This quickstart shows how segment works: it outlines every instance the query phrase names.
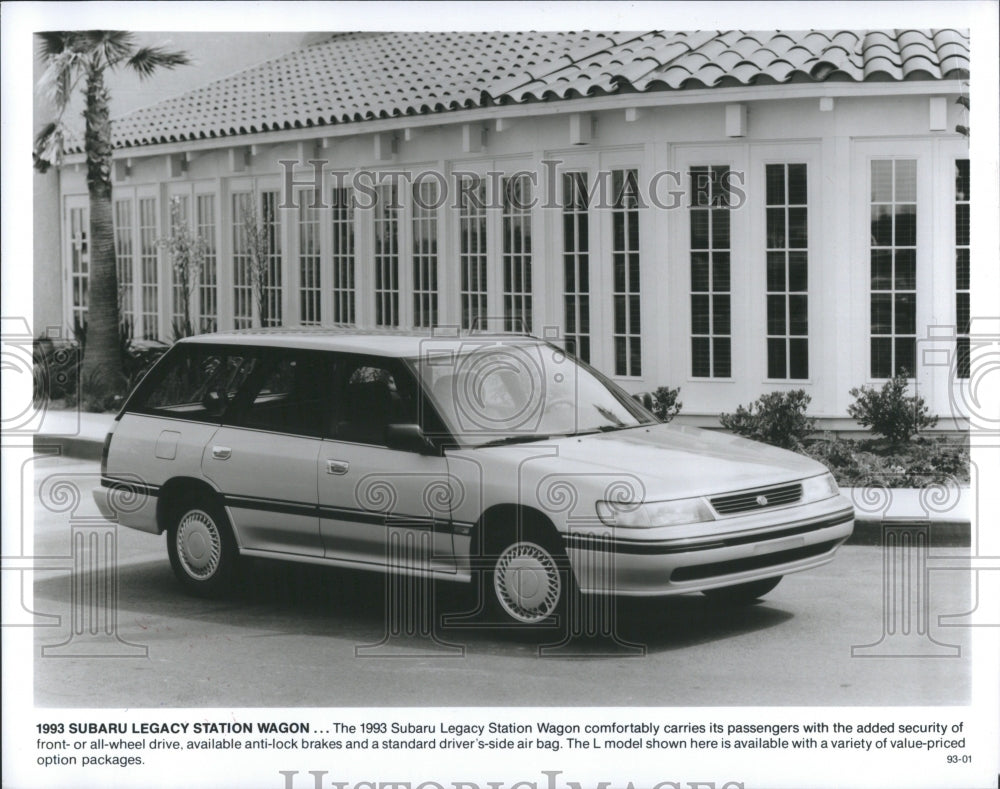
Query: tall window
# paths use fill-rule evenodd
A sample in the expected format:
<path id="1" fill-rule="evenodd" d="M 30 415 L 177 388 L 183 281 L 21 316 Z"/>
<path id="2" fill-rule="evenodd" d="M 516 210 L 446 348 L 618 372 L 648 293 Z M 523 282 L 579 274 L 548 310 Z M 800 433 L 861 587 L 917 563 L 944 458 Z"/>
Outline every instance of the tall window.
<path id="1" fill-rule="evenodd" d="M 263 233 L 266 259 L 261 286 L 263 291 L 261 325 L 265 327 L 282 325 L 282 263 L 279 220 L 277 211 L 278 191 L 264 191 L 261 195 L 261 226 Z"/>
<path id="2" fill-rule="evenodd" d="M 215 332 L 218 328 L 218 272 L 215 209 L 215 196 L 211 194 L 201 194 L 196 196 L 196 232 L 206 244 L 206 252 L 199 283 L 200 320 L 199 327 L 200 332 Z"/>
<path id="3" fill-rule="evenodd" d="M 89 211 L 85 208 L 71 208 L 69 212 L 70 220 L 71 287 L 72 291 L 72 315 L 74 323 L 74 329 L 85 326 L 89 299 L 89 272 L 90 256 L 88 240 L 89 236 Z"/>
<path id="4" fill-rule="evenodd" d="M 807 168 L 805 164 L 768 164 L 766 168 L 766 216 L 767 359 L 768 377 L 774 379 L 808 379 L 808 294 Z"/>
<path id="5" fill-rule="evenodd" d="M 487 315 L 487 303 L 486 188 L 484 180 L 478 177 L 473 179 L 464 178 L 460 192 L 460 292 L 463 329 L 473 329 Z"/>
<path id="6" fill-rule="evenodd" d="M 375 325 L 380 326 L 399 326 L 398 241 L 398 206 L 396 185 L 384 185 L 377 188 L 377 202 L 374 209 L 375 315 Z"/>
<path id="7" fill-rule="evenodd" d="M 916 365 L 916 246 L 917 241 L 916 160 L 875 160 L 871 162 L 870 247 L 871 378 L 889 378 L 905 370 L 910 377 L 914 376 Z"/>
<path id="8" fill-rule="evenodd" d="M 589 227 L 587 174 L 583 172 L 563 173 L 563 251 L 565 332 L 567 348 L 583 361 L 590 362 L 589 245 Z"/>
<path id="9" fill-rule="evenodd" d="M 612 170 L 612 188 L 613 192 L 612 217 L 613 307 L 613 330 L 615 376 L 638 376 L 642 375 L 640 289 L 639 223 L 637 169 Z"/>
<path id="10" fill-rule="evenodd" d="M 510 331 L 521 331 L 530 332 L 532 328 L 532 277 L 531 210 L 532 193 L 531 182 L 526 174 L 510 178 L 503 178 L 503 201 L 502 222 L 503 244 L 502 256 L 503 268 L 503 289 L 505 330 Z"/>
<path id="11" fill-rule="evenodd" d="M 692 195 L 690 217 L 691 323 L 692 377 L 726 378 L 731 376 L 731 294 L 730 258 L 731 246 L 729 184 L 729 169 L 727 165 L 693 167 L 690 172 Z"/>
<path id="12" fill-rule="evenodd" d="M 184 288 L 180 274 L 175 267 L 173 259 L 167 259 L 171 272 L 172 300 L 172 324 L 175 334 L 183 322 L 183 310 Z M 190 221 L 189 206 L 189 198 L 185 195 L 171 197 L 170 223 L 172 231 L 181 226 L 188 225 Z"/>
<path id="13" fill-rule="evenodd" d="M 156 198 L 149 197 L 138 200 L 139 212 L 139 246 L 141 282 L 141 335 L 143 339 L 158 339 L 158 263 L 157 238 Z"/>
<path id="14" fill-rule="evenodd" d="M 251 270 L 252 263 L 249 245 L 248 224 L 253 222 L 252 208 L 253 204 L 252 194 L 247 193 L 232 194 L 233 270 L 234 307 L 234 328 L 239 329 L 250 328 L 253 324 L 253 290 Z"/>
<path id="15" fill-rule="evenodd" d="M 352 325 L 356 323 L 355 306 L 355 251 L 354 228 L 354 204 L 352 190 L 348 187 L 333 188 L 331 213 L 332 219 L 333 307 L 333 323 L 341 325 Z"/>
<path id="16" fill-rule="evenodd" d="M 970 172 L 968 159 L 960 159 L 956 161 L 955 186 L 955 233 L 956 267 L 957 373 L 959 378 L 970 378 L 970 372 L 970 262 Z"/>
<path id="17" fill-rule="evenodd" d="M 133 238 L 133 201 L 129 199 L 115 200 L 114 211 L 115 249 L 117 262 L 119 317 L 122 324 L 129 331 L 135 331 L 135 310 L 133 290 L 134 245 Z"/>
<path id="18" fill-rule="evenodd" d="M 437 211 L 435 207 L 439 198 L 439 188 L 436 181 L 423 181 L 413 184 L 413 321 L 415 327 L 434 327 L 438 321 L 438 287 L 437 276 L 438 256 Z"/>
<path id="19" fill-rule="evenodd" d="M 298 251 L 299 263 L 299 322 L 304 325 L 319 325 L 321 321 L 321 283 L 320 214 L 319 209 L 310 207 L 308 200 L 302 199 L 300 194 L 298 225 L 299 237 Z"/>

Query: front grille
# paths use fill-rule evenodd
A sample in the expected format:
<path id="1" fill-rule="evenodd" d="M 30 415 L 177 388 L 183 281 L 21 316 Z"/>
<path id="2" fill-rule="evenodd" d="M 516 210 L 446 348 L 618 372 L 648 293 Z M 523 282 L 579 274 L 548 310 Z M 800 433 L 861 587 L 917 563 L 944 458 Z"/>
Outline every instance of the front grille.
<path id="1" fill-rule="evenodd" d="M 730 495 L 720 496 L 710 499 L 711 505 L 721 515 L 735 514 L 795 503 L 802 498 L 802 485 L 798 483 L 784 485 L 761 488 Z"/>
<path id="2" fill-rule="evenodd" d="M 756 555 L 728 561 L 677 568 L 671 575 L 671 582 L 677 582 L 700 580 L 725 575 L 759 569 L 815 557 L 831 551 L 842 541 L 833 540 L 821 543 L 773 553 Z"/>

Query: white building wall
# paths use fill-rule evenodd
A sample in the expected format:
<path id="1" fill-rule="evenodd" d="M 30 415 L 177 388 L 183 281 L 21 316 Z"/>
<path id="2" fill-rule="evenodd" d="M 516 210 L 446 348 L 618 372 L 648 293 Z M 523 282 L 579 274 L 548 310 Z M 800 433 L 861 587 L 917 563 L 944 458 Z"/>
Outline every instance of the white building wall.
<path id="1" fill-rule="evenodd" d="M 500 111 L 477 120 L 464 132 L 460 114 L 434 116 L 441 125 L 425 126 L 427 119 L 386 122 L 314 130 L 246 137 L 235 150 L 227 139 L 209 141 L 121 152 L 115 187 L 115 199 L 131 194 L 156 196 L 160 234 L 169 226 L 169 196 L 198 194 L 215 194 L 221 329 L 232 328 L 232 194 L 243 190 L 283 189 L 280 160 L 326 159 L 325 172 L 373 170 L 441 171 L 452 184 L 455 171 L 511 173 L 521 169 L 538 174 L 535 195 L 544 204 L 552 190 L 544 162 L 559 161 L 558 171 L 583 170 L 593 178 L 604 169 L 636 168 L 643 186 L 664 169 L 684 173 L 689 166 L 724 164 L 745 174 L 746 205 L 732 211 L 732 375 L 723 380 L 697 379 L 691 376 L 690 323 L 689 210 L 641 209 L 640 232 L 643 374 L 618 380 L 632 392 L 664 385 L 681 386 L 686 417 L 706 421 L 768 391 L 803 387 L 812 397 L 811 411 L 835 427 L 848 427 L 849 388 L 871 382 L 869 364 L 868 168 L 871 158 L 915 158 L 918 163 L 918 336 L 925 336 L 928 325 L 954 326 L 954 158 L 966 156 L 967 142 L 952 131 L 930 131 L 928 94 L 835 97 L 832 110 L 821 107 L 820 92 L 811 87 L 812 96 L 747 100 L 744 135 L 727 136 L 726 104 L 761 92 L 721 90 L 719 102 L 676 104 L 664 94 L 662 106 L 608 107 L 592 100 L 564 101 L 553 115 L 553 105 L 538 105 L 535 115 L 507 119 Z M 767 163 L 807 163 L 809 234 L 809 379 L 776 382 L 766 378 L 763 174 Z M 539 206 L 532 210 L 534 333 L 564 325 L 561 210 Z M 612 374 L 611 212 L 592 209 L 590 224 L 593 364 Z M 458 211 L 449 203 L 439 214 L 439 313 L 444 324 L 458 322 Z M 358 209 L 355 224 L 359 326 L 372 326 L 372 212 Z M 297 211 L 281 210 L 285 323 L 295 323 L 298 312 Z M 916 381 L 937 414 L 951 415 L 949 367 L 920 364 Z M 491 315 L 502 308 L 500 210 L 488 211 Z M 404 328 L 410 323 L 410 202 L 404 199 L 400 219 L 401 318 Z M 170 339 L 170 269 L 160 250 L 159 333 Z M 64 166 L 60 185 L 64 202 L 86 192 L 83 167 Z M 329 221 L 321 220 L 324 289 L 331 280 Z M 593 110 L 573 128 L 594 133 L 586 144 L 571 145 L 571 112 Z M 308 163 L 295 169 L 295 182 L 307 187 L 314 170 Z M 948 130 L 960 122 L 953 96 L 948 96 Z M 380 129 L 382 160 L 369 127 Z M 331 298 L 323 297 L 324 316 L 330 315 Z M 329 201 L 331 181 L 328 177 L 323 193 Z"/>

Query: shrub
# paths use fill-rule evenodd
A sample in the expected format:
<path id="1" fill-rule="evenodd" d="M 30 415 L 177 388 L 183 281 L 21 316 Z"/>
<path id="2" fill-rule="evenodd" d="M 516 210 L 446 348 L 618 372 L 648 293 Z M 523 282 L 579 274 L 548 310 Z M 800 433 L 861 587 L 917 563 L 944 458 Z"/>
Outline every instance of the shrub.
<path id="1" fill-rule="evenodd" d="M 888 446 L 883 443 L 825 437 L 809 443 L 802 452 L 828 466 L 840 486 L 857 487 L 872 485 L 891 487 L 923 487 L 930 484 L 968 484 L 970 477 L 968 443 L 945 438 L 921 439 L 908 443 Z"/>
<path id="2" fill-rule="evenodd" d="M 111 379 L 101 372 L 93 372 L 81 383 L 80 376 L 83 348 L 80 341 L 54 340 L 45 337 L 37 338 L 33 344 L 34 387 L 33 392 L 34 401 L 37 405 L 62 400 L 66 406 L 73 407 L 79 404 L 86 410 L 100 412 L 117 409 L 122 397 L 130 391 L 168 348 L 165 344 L 154 341 L 133 341 L 123 329 L 121 349 L 124 377 Z"/>
<path id="3" fill-rule="evenodd" d="M 774 392 L 763 395 L 747 407 L 739 406 L 734 414 L 722 413 L 719 419 L 723 427 L 742 436 L 784 448 L 793 449 L 801 448 L 804 440 L 814 429 L 814 421 L 805 415 L 805 411 L 812 398 L 801 389 L 784 392 Z"/>
<path id="4" fill-rule="evenodd" d="M 848 407 L 848 414 L 861 424 L 895 444 L 907 442 L 922 429 L 934 427 L 937 423 L 937 417 L 931 416 L 922 397 L 907 395 L 909 384 L 907 373 L 903 370 L 879 388 L 866 386 L 851 389 L 850 393 L 856 401 Z"/>
<path id="5" fill-rule="evenodd" d="M 34 339 L 33 348 L 33 397 L 36 405 L 60 399 L 75 397 L 78 387 L 79 372 L 82 354 L 78 344 L 68 340 L 55 340 L 45 337 Z"/>
<path id="6" fill-rule="evenodd" d="M 653 403 L 652 410 L 655 416 L 662 422 L 669 422 L 679 413 L 683 405 L 678 399 L 680 391 L 680 387 L 673 388 L 664 386 L 656 389 L 652 394 Z"/>

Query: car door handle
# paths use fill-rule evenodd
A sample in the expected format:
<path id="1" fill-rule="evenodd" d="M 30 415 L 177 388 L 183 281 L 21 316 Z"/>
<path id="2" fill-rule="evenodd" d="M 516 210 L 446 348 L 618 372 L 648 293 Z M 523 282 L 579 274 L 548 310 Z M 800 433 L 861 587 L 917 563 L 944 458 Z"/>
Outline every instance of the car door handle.
<path id="1" fill-rule="evenodd" d="M 221 446 L 213 446 L 212 451 L 212 455 L 214 459 L 223 460 L 228 460 L 231 456 L 232 448 Z"/>
<path id="2" fill-rule="evenodd" d="M 327 474 L 334 475 L 343 475 L 347 473 L 349 469 L 349 462 L 340 460 L 328 459 L 326 461 L 326 468 Z"/>

